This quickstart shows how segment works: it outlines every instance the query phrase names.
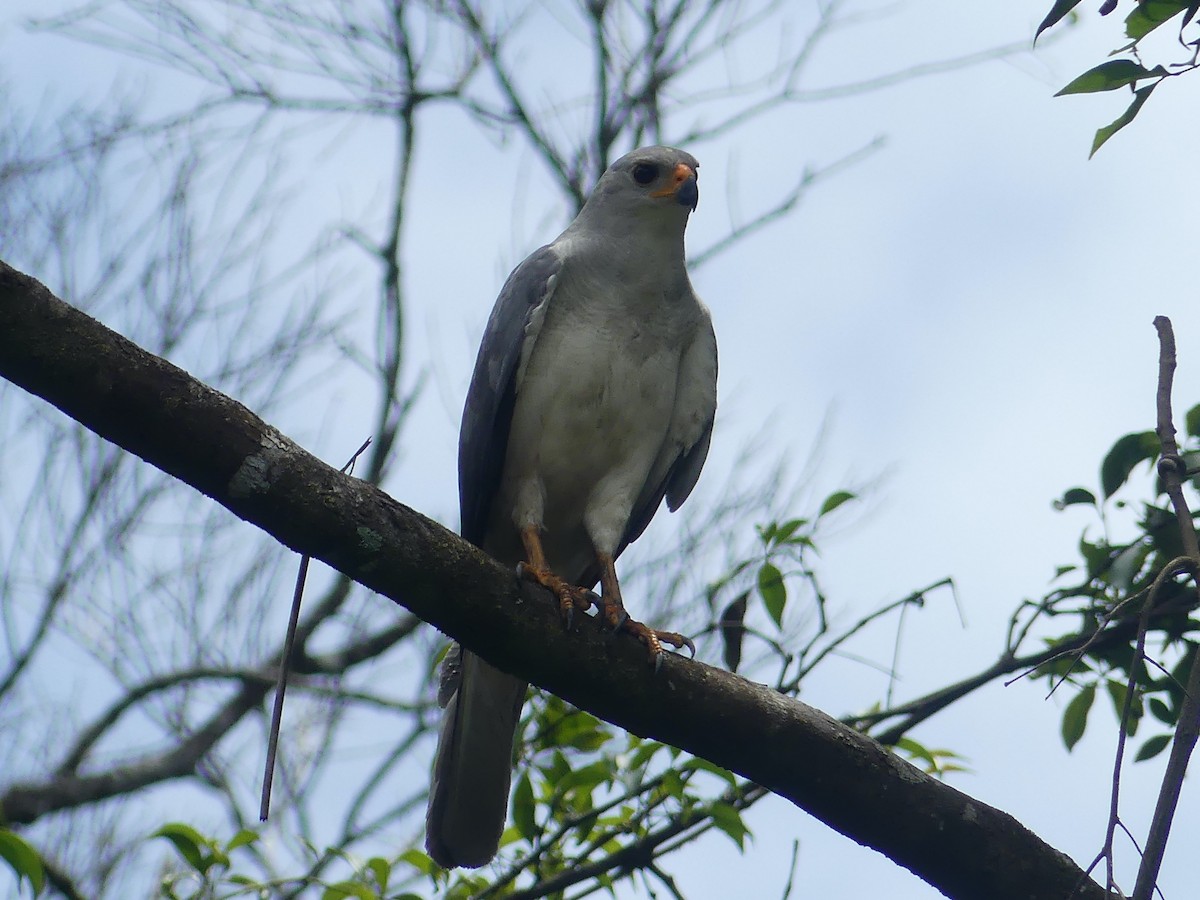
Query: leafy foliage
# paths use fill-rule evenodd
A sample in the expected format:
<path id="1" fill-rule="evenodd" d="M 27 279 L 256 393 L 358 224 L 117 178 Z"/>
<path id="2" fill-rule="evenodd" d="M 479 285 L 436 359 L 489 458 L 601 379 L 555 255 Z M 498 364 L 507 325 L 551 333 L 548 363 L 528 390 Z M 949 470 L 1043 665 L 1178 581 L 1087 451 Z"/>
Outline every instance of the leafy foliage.
<path id="1" fill-rule="evenodd" d="M 257 833 L 243 828 L 225 841 L 183 822 L 171 822 L 156 830 L 149 839 L 164 838 L 172 844 L 177 854 L 176 865 L 168 866 L 159 886 L 157 896 L 171 900 L 200 900 L 218 896 L 223 898 L 284 896 L 310 885 L 320 886 L 320 900 L 420 900 L 421 894 L 391 888 L 435 875 L 436 868 L 424 853 L 409 850 L 392 860 L 374 856 L 364 861 L 351 859 L 335 847 L 320 853 L 311 848 L 313 864 L 328 855 L 341 857 L 349 863 L 353 873 L 350 877 L 327 883 L 302 870 L 294 875 L 268 879 L 250 874 L 249 852 L 260 839 Z M 234 854 L 240 848 L 246 852 Z"/>
<path id="2" fill-rule="evenodd" d="M 1114 60 L 1100 64 L 1074 79 L 1056 94 L 1061 95 L 1117 90 L 1128 86 L 1132 92 L 1132 100 L 1122 114 L 1109 124 L 1099 129 L 1094 138 L 1090 155 L 1094 155 L 1112 136 L 1132 122 L 1155 89 L 1166 79 L 1195 70 L 1200 49 L 1200 37 L 1192 36 L 1189 30 L 1200 8 L 1200 3 L 1193 0 L 1137 0 L 1125 20 L 1124 36 L 1129 40 L 1114 50 L 1113 54 L 1125 54 L 1128 58 Z M 1173 45 L 1191 49 L 1185 60 L 1146 67 L 1141 60 L 1146 50 L 1142 41 L 1166 23 L 1176 23 L 1178 40 Z M 1057 0 L 1037 29 L 1037 36 L 1072 16 L 1082 0 Z M 1105 16 L 1117 8 L 1118 0 L 1101 0 L 1100 13 Z"/>
<path id="3" fill-rule="evenodd" d="M 1040 666 L 1037 671 L 1057 690 L 1071 684 L 1078 691 L 1063 709 L 1062 739 L 1069 750 L 1084 736 L 1096 695 L 1102 689 L 1109 696 L 1114 714 L 1129 736 L 1135 735 L 1148 710 L 1153 721 L 1175 729 L 1199 629 L 1196 588 L 1181 576 L 1164 581 L 1152 610 L 1146 651 L 1151 664 L 1137 658 L 1134 643 L 1137 621 L 1150 594 L 1150 588 L 1166 566 L 1183 553 L 1176 518 L 1168 506 L 1160 479 L 1152 481 L 1152 499 L 1138 501 L 1120 498 L 1121 493 L 1135 493 L 1143 482 L 1136 477 L 1142 463 L 1152 463 L 1158 454 L 1158 441 L 1153 432 L 1138 432 L 1118 438 L 1104 459 L 1100 475 L 1103 503 L 1085 488 L 1072 488 L 1054 505 L 1061 510 L 1074 505 L 1089 508 L 1099 521 L 1102 537 L 1090 537 L 1086 530 L 1079 542 L 1082 564 L 1060 568 L 1059 578 L 1072 574 L 1083 577 L 1072 585 L 1052 591 L 1037 606 L 1040 615 L 1074 619 L 1072 631 L 1046 643 L 1077 647 Z M 1197 405 L 1186 414 L 1187 436 L 1180 451 L 1191 466 L 1200 452 L 1200 409 Z M 1118 541 L 1108 536 L 1114 512 L 1135 513 L 1132 535 Z M 1151 759 L 1167 747 L 1171 735 L 1160 733 L 1144 739 L 1135 759 Z"/>

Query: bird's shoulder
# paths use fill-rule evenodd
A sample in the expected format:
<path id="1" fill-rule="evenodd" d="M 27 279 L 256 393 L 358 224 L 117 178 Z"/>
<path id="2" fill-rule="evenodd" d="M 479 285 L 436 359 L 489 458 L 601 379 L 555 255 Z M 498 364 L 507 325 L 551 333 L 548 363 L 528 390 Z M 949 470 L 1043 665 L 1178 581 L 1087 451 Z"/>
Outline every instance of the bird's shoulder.
<path id="1" fill-rule="evenodd" d="M 510 274 L 501 288 L 489 320 L 489 329 L 504 322 L 505 316 L 515 312 L 525 312 L 541 303 L 552 290 L 556 279 L 563 268 L 564 255 L 559 247 L 552 243 L 543 246 L 526 257 Z"/>

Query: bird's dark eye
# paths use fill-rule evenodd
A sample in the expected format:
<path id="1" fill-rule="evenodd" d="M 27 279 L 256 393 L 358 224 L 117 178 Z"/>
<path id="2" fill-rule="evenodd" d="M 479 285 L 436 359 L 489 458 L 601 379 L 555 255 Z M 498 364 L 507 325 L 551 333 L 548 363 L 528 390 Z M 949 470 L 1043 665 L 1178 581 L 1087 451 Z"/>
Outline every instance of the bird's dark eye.
<path id="1" fill-rule="evenodd" d="M 636 182 L 641 185 L 648 185 L 656 179 L 659 173 L 658 167 L 654 164 L 648 163 L 640 163 L 635 165 L 632 171 L 633 177 Z"/>

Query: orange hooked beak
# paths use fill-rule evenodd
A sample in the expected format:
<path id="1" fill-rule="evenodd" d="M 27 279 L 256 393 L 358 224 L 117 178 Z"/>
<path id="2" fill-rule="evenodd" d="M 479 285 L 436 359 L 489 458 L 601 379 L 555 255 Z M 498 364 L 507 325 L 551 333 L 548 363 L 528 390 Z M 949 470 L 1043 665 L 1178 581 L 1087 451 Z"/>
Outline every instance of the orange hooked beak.
<path id="1" fill-rule="evenodd" d="M 659 191 L 652 192 L 650 196 L 660 198 L 675 196 L 681 204 L 689 207 L 694 210 L 698 202 L 697 173 L 693 168 L 684 163 L 679 163 L 675 168 L 669 186 Z"/>

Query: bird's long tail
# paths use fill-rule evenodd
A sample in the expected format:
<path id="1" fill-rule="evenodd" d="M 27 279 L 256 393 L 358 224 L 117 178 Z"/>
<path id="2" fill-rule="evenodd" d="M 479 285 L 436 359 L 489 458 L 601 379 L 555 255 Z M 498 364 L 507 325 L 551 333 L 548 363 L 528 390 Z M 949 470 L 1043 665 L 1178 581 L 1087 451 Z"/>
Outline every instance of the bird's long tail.
<path id="1" fill-rule="evenodd" d="M 496 854 L 507 816 L 514 739 L 528 684 L 492 667 L 482 659 L 454 645 L 444 667 L 442 688 L 438 700 L 447 700 L 435 759 L 427 817 L 426 848 L 435 861 L 443 867 L 477 867 L 486 864 Z"/>

